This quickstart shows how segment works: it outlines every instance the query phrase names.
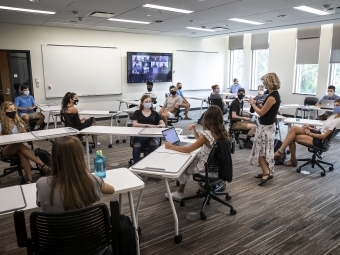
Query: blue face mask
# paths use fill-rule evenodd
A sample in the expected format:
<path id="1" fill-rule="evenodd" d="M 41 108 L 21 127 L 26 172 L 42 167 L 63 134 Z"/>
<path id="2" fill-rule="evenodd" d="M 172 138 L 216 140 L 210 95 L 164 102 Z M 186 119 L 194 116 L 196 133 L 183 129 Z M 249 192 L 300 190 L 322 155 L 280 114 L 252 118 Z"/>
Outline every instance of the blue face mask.
<path id="1" fill-rule="evenodd" d="M 215 92 L 215 93 L 219 94 L 220 93 L 220 89 L 216 89 Z"/>
<path id="2" fill-rule="evenodd" d="M 151 102 L 149 103 L 145 103 L 143 104 L 144 108 L 149 109 L 152 107 L 152 103 Z"/>
<path id="3" fill-rule="evenodd" d="M 340 114 L 340 106 L 334 106 L 333 112 L 336 114 Z"/>

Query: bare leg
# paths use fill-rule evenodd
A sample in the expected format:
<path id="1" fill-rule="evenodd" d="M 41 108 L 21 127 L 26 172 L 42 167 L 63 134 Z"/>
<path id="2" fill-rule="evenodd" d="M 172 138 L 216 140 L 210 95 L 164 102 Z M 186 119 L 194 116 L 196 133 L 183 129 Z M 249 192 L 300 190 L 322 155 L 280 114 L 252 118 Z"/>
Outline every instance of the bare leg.
<path id="1" fill-rule="evenodd" d="M 256 129 L 256 125 L 254 124 L 248 124 L 247 127 L 248 130 L 249 128 L 248 134 L 246 135 L 251 136 L 255 133 Z"/>
<path id="2" fill-rule="evenodd" d="M 262 169 L 263 175 L 266 175 L 270 173 L 269 165 L 266 160 L 264 156 L 260 156 L 259 159 L 259 163 Z"/>
<path id="3" fill-rule="evenodd" d="M 21 164 L 25 172 L 27 179 L 27 181 L 32 181 L 32 175 L 30 161 L 20 152 L 18 152 L 18 155 L 20 159 Z"/>
<path id="4" fill-rule="evenodd" d="M 45 117 L 43 116 L 45 115 L 39 114 L 37 116 L 37 121 L 36 125 L 40 126 L 44 121 Z"/>
<path id="5" fill-rule="evenodd" d="M 11 144 L 6 146 L 3 150 L 3 154 L 6 155 L 10 156 L 14 155 L 18 155 L 19 152 L 26 158 L 34 162 L 40 166 L 43 166 L 44 164 L 40 159 L 35 156 L 33 152 L 29 147 L 22 143 L 17 143 L 19 144 Z"/>
<path id="6" fill-rule="evenodd" d="M 183 193 L 184 193 L 185 185 L 186 184 L 180 184 L 177 190 L 178 192 Z"/>
<path id="7" fill-rule="evenodd" d="M 289 144 L 289 146 L 291 157 L 292 160 L 296 160 L 296 146 L 295 142 L 293 142 Z"/>
<path id="8" fill-rule="evenodd" d="M 22 119 L 28 126 L 29 122 L 29 116 L 26 114 L 25 114 L 21 116 Z"/>
<path id="9" fill-rule="evenodd" d="M 285 150 L 286 147 L 294 141 L 297 135 L 305 135 L 305 134 L 302 128 L 297 126 L 293 126 L 289 131 L 281 147 L 280 148 L 281 151 Z"/>

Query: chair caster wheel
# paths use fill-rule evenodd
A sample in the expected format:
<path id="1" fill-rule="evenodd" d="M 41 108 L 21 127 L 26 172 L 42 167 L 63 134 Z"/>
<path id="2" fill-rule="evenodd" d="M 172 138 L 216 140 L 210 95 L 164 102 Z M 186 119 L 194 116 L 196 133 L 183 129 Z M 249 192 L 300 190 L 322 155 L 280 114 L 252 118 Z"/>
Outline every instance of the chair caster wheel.
<path id="1" fill-rule="evenodd" d="M 227 200 L 225 201 L 230 201 L 231 200 L 231 196 L 230 196 L 227 194 L 225 198 Z"/>
<path id="2" fill-rule="evenodd" d="M 329 167 L 329 171 L 333 171 L 335 169 L 333 167 Z"/>
<path id="3" fill-rule="evenodd" d="M 202 220 L 206 220 L 206 216 L 202 211 L 200 214 L 200 219 Z"/>
<path id="4" fill-rule="evenodd" d="M 91 145 L 92 148 L 96 148 L 95 147 L 94 143 L 93 145 Z"/>
<path id="5" fill-rule="evenodd" d="M 299 169 L 298 167 L 296 170 L 297 173 L 300 173 L 301 171 L 300 167 Z"/>
<path id="6" fill-rule="evenodd" d="M 139 237 L 141 234 L 141 228 L 139 227 L 138 226 L 137 230 Z"/>
<path id="7" fill-rule="evenodd" d="M 320 174 L 323 178 L 326 174 L 324 172 L 321 172 Z"/>
<path id="8" fill-rule="evenodd" d="M 116 140 L 116 144 L 119 144 L 119 140 L 120 139 Z"/>
<path id="9" fill-rule="evenodd" d="M 233 209 L 231 209 L 230 212 L 231 215 L 236 215 L 237 211 Z"/>
<path id="10" fill-rule="evenodd" d="M 174 242 L 177 244 L 181 243 L 182 239 L 182 235 L 180 234 L 174 237 Z"/>
<path id="11" fill-rule="evenodd" d="M 112 148 L 112 144 L 110 144 L 109 143 L 108 148 Z"/>
<path id="12" fill-rule="evenodd" d="M 185 202 L 181 200 L 180 202 L 180 206 L 183 207 L 185 206 Z"/>
<path id="13" fill-rule="evenodd" d="M 123 139 L 122 142 L 125 143 L 126 143 L 126 139 Z"/>

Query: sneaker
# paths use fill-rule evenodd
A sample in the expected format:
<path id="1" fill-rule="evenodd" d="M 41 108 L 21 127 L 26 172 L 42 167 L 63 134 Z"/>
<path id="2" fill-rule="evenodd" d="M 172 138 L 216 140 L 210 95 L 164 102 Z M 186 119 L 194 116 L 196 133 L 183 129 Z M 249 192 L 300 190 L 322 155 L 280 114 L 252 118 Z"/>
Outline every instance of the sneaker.
<path id="1" fill-rule="evenodd" d="M 184 194 L 182 193 L 180 193 L 176 191 L 174 192 L 172 192 L 171 195 L 173 200 L 180 201 L 184 198 Z M 165 198 L 169 199 L 168 194 L 167 192 L 165 195 Z"/>

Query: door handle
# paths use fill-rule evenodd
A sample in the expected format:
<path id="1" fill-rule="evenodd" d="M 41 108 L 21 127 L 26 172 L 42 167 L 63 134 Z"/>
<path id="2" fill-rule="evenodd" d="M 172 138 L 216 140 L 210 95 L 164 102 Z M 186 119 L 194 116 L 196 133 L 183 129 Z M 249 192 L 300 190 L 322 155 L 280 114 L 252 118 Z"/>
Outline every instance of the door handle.
<path id="1" fill-rule="evenodd" d="M 10 95 L 10 89 L 8 87 L 7 90 L 6 95 Z"/>

